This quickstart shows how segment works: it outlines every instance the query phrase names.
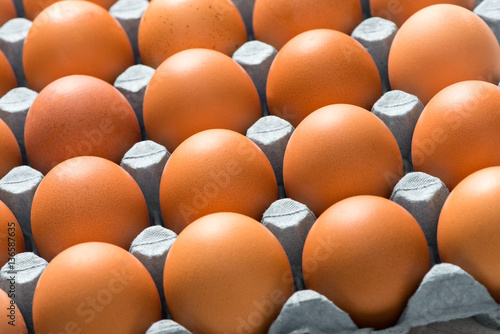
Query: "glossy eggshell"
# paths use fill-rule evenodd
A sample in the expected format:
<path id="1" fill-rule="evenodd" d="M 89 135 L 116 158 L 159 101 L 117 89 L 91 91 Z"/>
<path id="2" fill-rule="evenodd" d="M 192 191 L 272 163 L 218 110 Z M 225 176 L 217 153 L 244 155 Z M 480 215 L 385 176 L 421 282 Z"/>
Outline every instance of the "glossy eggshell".
<path id="1" fill-rule="evenodd" d="M 23 5 L 26 16 L 27 19 L 32 20 L 44 9 L 52 4 L 62 0 L 23 0 Z M 108 10 L 118 0 L 85 0 L 97 4 Z"/>
<path id="2" fill-rule="evenodd" d="M 230 56 L 243 44 L 247 41 L 246 29 L 242 18 L 238 10 L 232 1 L 224 0 L 155 0 L 149 5 L 140 22 L 138 37 L 139 50 L 143 63 L 155 68 L 161 64 L 168 57 L 180 51 L 192 48 L 205 48 L 220 51 Z"/>
<path id="3" fill-rule="evenodd" d="M 33 319 L 35 332 L 39 334 L 60 333 L 83 333 L 101 334 L 108 333 L 144 333 L 155 322 L 161 320 L 161 307 L 159 295 L 154 282 L 146 268 L 130 253 L 116 246 L 104 243 L 92 242 L 77 245 L 68 249 L 60 254 L 50 262 L 40 277 L 35 290 L 33 302 Z"/>
<path id="4" fill-rule="evenodd" d="M 394 186 L 403 175 L 402 157 L 395 138 L 383 122 L 367 110 L 351 105 L 338 104 L 324 107 L 310 114 L 296 129 L 292 135 L 285 151 L 283 169 L 284 184 L 288 197 L 305 204 L 318 216 L 331 205 L 345 198 L 357 195 L 374 195 L 389 197 Z"/>
<path id="5" fill-rule="evenodd" d="M 112 162 L 102 158 L 85 156 L 67 160 L 53 168 L 45 177 L 40 184 L 34 196 L 31 212 L 31 224 L 34 240 L 41 257 L 50 260 L 59 253 L 75 244 L 92 241 L 99 241 L 114 244 L 128 250 L 134 238 L 143 230 L 149 226 L 149 216 L 145 200 L 141 190 L 135 181 L 123 168 Z"/>
<path id="6" fill-rule="evenodd" d="M 273 234 L 257 221 L 243 215 L 234 213 L 215 213 L 196 220 L 181 233 L 172 246 L 166 258 L 164 274 L 164 288 L 166 300 L 173 319 L 194 333 L 237 333 L 242 331 L 254 333 L 266 333 L 272 323 L 278 315 L 283 305 L 293 292 L 293 279 L 288 259 L 282 247 Z"/>
<path id="7" fill-rule="evenodd" d="M 351 34 L 354 29 L 362 20 L 362 15 L 361 2 L 358 0 L 317 0 L 312 2 L 296 0 L 255 0 L 253 16 L 253 25 L 255 37 L 258 40 L 274 46 L 278 50 L 288 41 L 295 36 L 308 30 L 326 28 L 341 31 L 347 34 Z"/>
<path id="8" fill-rule="evenodd" d="M 178 53 L 170 57 L 159 66 L 153 76 L 147 88 L 144 99 L 143 112 L 146 131 L 150 139 L 164 146 L 171 152 L 183 141 L 194 134 L 207 129 L 220 128 L 233 130 L 245 134 L 248 128 L 260 118 L 262 112 L 258 94 L 252 80 L 242 67 L 225 54 L 213 50 L 203 49 L 189 49 Z"/>
<path id="9" fill-rule="evenodd" d="M 424 172 L 440 178 L 451 191 L 463 178 L 480 169 L 492 166 L 500 165 L 500 153 L 497 148 L 500 141 L 500 88 L 495 85 L 481 81 L 466 81 L 449 86 L 437 94 L 428 104 L 423 111 L 416 125 L 412 142 L 412 159 L 415 170 Z"/>
<path id="10" fill-rule="evenodd" d="M 498 205 L 500 198 L 500 167 L 496 166 L 483 169 L 470 175 L 457 185 L 447 199 L 442 209 L 438 222 L 437 237 L 439 254 L 442 261 L 454 264 L 460 267 L 470 274 L 478 281 L 486 287 L 496 302 L 500 304 L 500 259 L 495 255 L 500 253 L 500 209 Z"/>
<path id="11" fill-rule="evenodd" d="M 17 17 L 17 13 L 13 0 L 0 0 L 0 27 L 8 21 L 12 19 Z"/>
<path id="12" fill-rule="evenodd" d="M 7 173 L 15 167 L 22 165 L 22 158 L 20 149 L 17 141 L 14 135 L 11 130 L 8 126 L 4 121 L 0 119 L 0 178 L 4 177 Z"/>
<path id="13" fill-rule="evenodd" d="M 360 327 L 370 327 L 381 329 L 395 325 L 410 298 L 416 290 L 430 267 L 430 258 L 427 243 L 422 230 L 412 215 L 399 205 L 387 199 L 374 196 L 356 196 L 344 200 L 332 206 L 319 217 L 308 234 L 303 251 L 303 271 L 307 288 L 317 291 L 333 301 L 338 307 L 347 312 L 353 321 Z"/>
<path id="14" fill-rule="evenodd" d="M 165 226 L 178 234 L 189 224 L 198 218 L 211 213 L 222 212 L 234 212 L 244 214 L 260 221 L 264 212 L 272 202 L 278 199 L 277 181 L 270 163 L 265 155 L 256 144 L 244 136 L 234 131 L 221 129 L 215 129 L 203 131 L 192 136 L 182 143 L 172 154 L 166 164 L 162 175 L 160 187 L 160 204 Z"/>
<path id="15" fill-rule="evenodd" d="M 388 70 L 391 88 L 404 91 L 417 96 L 424 105 L 438 92 L 451 84 L 467 80 L 482 80 L 497 84 L 500 79 L 500 47 L 496 38 L 492 31 L 482 19 L 470 11 L 460 6 L 445 4 L 440 4 L 427 7 L 418 12 L 405 22 L 397 33 L 391 46 L 388 63 Z"/>
<path id="16" fill-rule="evenodd" d="M 2 319 L 0 322 L 0 333 L 7 334 L 29 334 L 23 317 L 19 309 L 14 301 L 2 290 L 0 290 L 0 318 Z"/>
<path id="17" fill-rule="evenodd" d="M 21 229 L 15 217 L 10 209 L 0 200 L 0 268 L 8 262 L 9 258 L 13 257 L 14 254 L 21 253 L 25 251 L 25 244 L 23 234 Z"/>
<path id="18" fill-rule="evenodd" d="M 39 91 L 51 82 L 62 77 L 75 74 L 90 75 L 104 80 L 112 84 L 123 71 L 134 64 L 134 58 L 131 44 L 125 31 L 116 19 L 112 17 L 107 10 L 96 4 L 86 1 L 77 1 L 70 0 L 56 2 L 42 11 L 34 20 L 26 38 L 23 51 L 23 60 L 24 70 L 29 88 Z"/>
<path id="19" fill-rule="evenodd" d="M 12 68 L 10 63 L 2 51 L 0 49 L 0 98 L 12 89 L 17 87 L 17 80 L 14 72 Z"/>
<path id="20" fill-rule="evenodd" d="M 315 110 L 330 104 L 341 103 L 354 104 L 370 110 L 382 93 L 380 77 L 376 65 L 367 50 L 360 44 L 348 35 L 337 31 L 325 29 L 319 29 L 305 32 L 293 38 L 280 50 L 273 62 L 270 69 L 267 82 L 267 100 L 271 114 L 284 118 L 296 127 L 306 116 Z"/>
<path id="21" fill-rule="evenodd" d="M 451 4 L 461 6 L 471 10 L 475 8 L 476 4 L 476 0 L 400 0 L 396 1 L 390 0 L 369 0 L 372 17 L 380 17 L 392 21 L 399 27 L 411 16 L 420 10 L 426 7 L 437 4 Z"/>
<path id="22" fill-rule="evenodd" d="M 88 76 L 75 75 L 59 79 L 47 86 L 35 99 L 28 113 L 25 126 L 25 142 L 28 158 L 32 167 L 45 174 L 57 164 L 71 157 L 89 155 L 102 157 L 119 163 L 126 152 L 137 142 L 141 140 L 138 120 L 131 106 L 125 97 L 115 88 L 106 82 L 96 78 Z"/>

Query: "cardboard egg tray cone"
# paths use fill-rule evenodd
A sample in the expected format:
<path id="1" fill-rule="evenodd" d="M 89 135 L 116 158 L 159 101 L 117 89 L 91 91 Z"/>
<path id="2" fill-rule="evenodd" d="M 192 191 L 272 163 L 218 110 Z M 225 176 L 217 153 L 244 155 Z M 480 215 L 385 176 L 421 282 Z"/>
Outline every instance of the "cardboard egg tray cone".
<path id="1" fill-rule="evenodd" d="M 500 329 L 500 305 L 495 302 L 485 288 L 459 267 L 441 262 L 437 250 L 436 232 L 439 214 L 449 191 L 439 179 L 423 173 L 413 172 L 410 149 L 412 133 L 423 106 L 416 97 L 401 91 L 391 91 L 387 75 L 387 60 L 389 49 L 397 29 L 393 23 L 379 18 L 370 18 L 368 0 L 361 0 L 364 20 L 351 34 L 370 52 L 379 70 L 385 93 L 374 105 L 372 111 L 389 127 L 396 139 L 403 157 L 406 175 L 395 186 L 391 199 L 405 208 L 415 217 L 425 234 L 429 247 L 432 267 L 421 283 L 395 326 L 381 331 L 357 328 L 348 315 L 319 293 L 307 289 L 302 276 L 302 251 L 307 234 L 316 218 L 306 206 L 286 197 L 282 174 L 284 150 L 294 129 L 287 121 L 268 114 L 265 92 L 268 71 L 277 52 L 272 46 L 252 39 L 234 53 L 233 59 L 245 69 L 254 82 L 262 103 L 263 115 L 247 132 L 247 136 L 261 148 L 270 161 L 280 188 L 280 198 L 265 211 L 261 222 L 277 237 L 285 250 L 292 268 L 295 290 L 270 328 L 269 333 L 399 333 L 403 334 L 440 333 L 498 333 Z M 164 147 L 147 139 L 142 118 L 142 103 L 146 89 L 154 69 L 141 64 L 137 48 L 137 30 L 142 14 L 148 5 L 147 0 L 119 0 L 109 11 L 123 25 L 133 46 L 137 62 L 116 79 L 115 86 L 130 102 L 140 122 L 143 141 L 136 144 L 123 157 L 121 166 L 131 174 L 142 190 L 149 209 L 151 226 L 138 235 L 130 247 L 130 252 L 138 258 L 151 274 L 162 298 L 163 320 L 152 325 L 146 334 L 169 333 L 173 334 L 190 333 L 184 327 L 171 320 L 163 293 L 163 263 L 177 235 L 164 227 L 158 198 L 161 173 L 171 154 Z M 10 277 L 15 276 L 16 302 L 27 324 L 29 333 L 34 333 L 31 307 L 36 284 L 48 262 L 38 256 L 31 232 L 30 213 L 34 194 L 43 177 L 41 173 L 28 166 L 24 143 L 24 124 L 28 110 L 38 93 L 27 88 L 22 65 L 22 47 L 32 22 L 23 18 L 22 0 L 14 0 L 20 17 L 10 21 L 0 28 L 0 48 L 11 62 L 20 86 L 0 98 L 0 116 L 11 128 L 21 148 L 25 165 L 16 167 L 0 180 L 0 198 L 14 213 L 23 231 L 27 250 L 15 256 L 15 270 L 5 266 L 0 269 L 0 288 L 7 292 L 11 289 Z M 500 0 L 478 0 L 475 11 L 490 27 L 500 41 Z M 251 17 L 254 0 L 233 0 L 244 18 L 248 35 L 252 38 Z"/>

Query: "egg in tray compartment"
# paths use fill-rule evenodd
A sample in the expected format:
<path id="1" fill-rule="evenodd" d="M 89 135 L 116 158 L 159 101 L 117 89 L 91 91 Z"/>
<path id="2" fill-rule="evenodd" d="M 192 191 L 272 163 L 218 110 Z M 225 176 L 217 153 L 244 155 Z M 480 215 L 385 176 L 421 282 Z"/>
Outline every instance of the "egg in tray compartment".
<path id="1" fill-rule="evenodd" d="M 72 0 L 62 1 L 0 0 L 0 290 L 1 333 L 431 333 L 463 327 L 477 334 L 500 330 L 500 156 L 497 149 L 500 130 L 500 17 L 497 0 L 410 1 L 362 0 L 327 1 L 211 0 Z"/>

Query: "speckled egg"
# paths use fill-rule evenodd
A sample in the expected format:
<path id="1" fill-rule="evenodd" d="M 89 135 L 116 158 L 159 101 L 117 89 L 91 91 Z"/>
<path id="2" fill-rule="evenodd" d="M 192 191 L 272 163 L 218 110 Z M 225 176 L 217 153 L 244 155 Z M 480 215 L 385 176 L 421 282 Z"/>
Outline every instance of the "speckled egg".
<path id="1" fill-rule="evenodd" d="M 424 105 L 438 92 L 451 84 L 466 80 L 482 80 L 497 84 L 500 79 L 500 47 L 496 38 L 492 31 L 482 19 L 468 9 L 459 6 L 446 4 L 440 4 L 427 7 L 416 13 L 403 24 L 397 33 L 391 46 L 388 63 L 388 70 L 391 88 L 404 91 L 417 96 Z"/>
<path id="2" fill-rule="evenodd" d="M 450 190 L 469 174 L 483 168 L 500 165 L 500 153 L 497 147 L 500 140 L 500 87 L 483 81 L 465 81 L 449 86 L 433 97 L 421 114 L 416 125 L 412 141 L 412 159 L 415 170 L 424 172 L 440 178 Z"/>
<path id="3" fill-rule="evenodd" d="M 0 119 L 0 178 L 4 177 L 7 173 L 15 167 L 22 165 L 22 158 L 20 149 L 17 141 L 14 135 L 11 130 L 4 121 Z"/>
<path id="4" fill-rule="evenodd" d="M 17 13 L 13 0 L 0 0 L 0 26 L 1 26 L 10 20 L 17 17 Z"/>
<path id="5" fill-rule="evenodd" d="M 44 9 L 34 20 L 25 41 L 23 52 L 23 65 L 29 88 L 39 91 L 51 82 L 62 77 L 75 74 L 91 75 L 111 83 L 126 69 L 134 64 L 134 58 L 131 44 L 125 31 L 116 19 L 104 8 L 91 2 L 67 0 L 57 2 Z"/>
<path id="6" fill-rule="evenodd" d="M 260 118 L 262 113 L 258 94 L 251 78 L 242 67 L 228 56 L 220 52 L 206 49 L 189 49 L 180 52 L 170 57 L 159 66 L 153 76 L 145 92 L 143 109 L 144 121 L 148 136 L 152 140 L 164 146 L 171 152 L 183 141 L 194 134 L 207 129 L 220 128 L 233 130 L 245 134 L 247 129 Z"/>
<path id="7" fill-rule="evenodd" d="M 309 30 L 322 28 L 338 30 L 350 35 L 354 29 L 362 20 L 362 15 L 361 2 L 358 0 L 318 0 L 314 1 L 286 0 L 255 0 L 253 16 L 253 25 L 255 37 L 258 40 L 274 46 L 278 50 L 288 41 L 295 36 L 301 33 Z"/>
<path id="8" fill-rule="evenodd" d="M 44 9 L 52 4 L 62 0 L 23 0 L 23 5 L 26 16 L 27 19 L 32 20 Z M 101 6 L 107 10 L 111 9 L 109 8 L 118 0 L 85 0 L 91 2 L 92 2 Z"/>
<path id="9" fill-rule="evenodd" d="M 182 50 L 193 48 L 205 48 L 220 51 L 230 56 L 243 44 L 247 41 L 246 29 L 242 18 L 238 10 L 232 1 L 224 0 L 154 0 L 149 6 L 142 17 L 139 28 L 138 40 L 140 55 L 143 63 L 155 68 L 161 64 L 168 57 Z"/>
<path id="10" fill-rule="evenodd" d="M 173 152 L 166 164 L 162 175 L 160 187 L 160 203 L 165 226 L 178 234 L 189 224 L 198 218 L 211 213 L 222 212 L 234 212 L 244 214 L 260 221 L 264 212 L 272 202 L 278 199 L 278 191 L 277 182 L 270 162 L 258 146 L 249 139 L 234 131 L 222 129 L 204 130 L 188 138 Z"/>
<path id="11" fill-rule="evenodd" d="M 306 116 L 315 110 L 330 104 L 341 103 L 354 104 L 370 110 L 382 93 L 381 82 L 376 65 L 368 52 L 362 45 L 346 34 L 337 31 L 326 29 L 318 29 L 305 32 L 291 39 L 279 52 L 273 62 L 270 69 L 267 82 L 267 100 L 271 114 L 284 118 L 296 127 Z"/>
<path id="12" fill-rule="evenodd" d="M 357 195 L 374 195 L 389 197 L 395 185 L 403 175 L 402 157 L 395 138 L 385 124 L 368 110 L 352 105 L 338 104 L 324 107 L 312 113 L 300 123 L 291 137 L 285 151 L 283 169 L 284 184 L 288 197 L 305 204 L 318 216 L 331 205 L 345 198 Z"/>
<path id="13" fill-rule="evenodd" d="M 52 169 L 41 182 L 34 196 L 31 213 L 31 224 L 34 240 L 40 255 L 48 261 L 59 253 L 72 246 L 83 242 L 96 241 L 111 243 L 128 250 L 134 238 L 149 225 L 149 217 L 145 199 L 140 188 L 135 181 L 123 168 L 108 160 L 97 157 L 84 156 L 70 159 L 63 162 Z"/>
<path id="14" fill-rule="evenodd" d="M 322 214 L 313 225 L 306 239 L 303 254 L 303 270 L 306 287 L 319 292 L 328 298 L 348 314 L 358 327 L 371 327 L 377 329 L 382 329 L 395 325 L 406 306 L 409 299 L 417 289 L 423 278 L 430 268 L 430 256 L 424 233 L 413 216 L 401 206 L 387 199 L 374 196 L 355 196 L 336 203 Z"/>
<path id="15" fill-rule="evenodd" d="M 50 262 L 40 277 L 35 290 L 33 301 L 33 319 L 35 332 L 39 334 L 60 333 L 90 333 L 94 334 L 115 333 L 145 333 L 151 324 L 161 319 L 161 307 L 159 295 L 154 282 L 146 268 L 129 252 L 111 244 L 95 242 L 90 242 L 74 246 L 64 251 Z"/>
<path id="16" fill-rule="evenodd" d="M 0 316 L 2 320 L 0 322 L 0 332 L 7 334 L 29 334 L 23 317 L 18 307 L 14 301 L 9 297 L 7 293 L 0 289 Z"/>
<path id="17" fill-rule="evenodd" d="M 10 258 L 14 257 L 15 254 L 25 252 L 25 244 L 23 234 L 16 218 L 10 209 L 0 200 L 0 268 L 7 263 Z"/>
<path id="18" fill-rule="evenodd" d="M 17 80 L 14 72 L 12 67 L 10 63 L 2 51 L 0 49 L 0 97 L 4 95 L 12 89 L 17 87 Z"/>
<path id="19" fill-rule="evenodd" d="M 173 244 L 166 258 L 164 273 L 164 285 L 165 297 L 173 319 L 194 333 L 237 333 L 242 331 L 254 333 L 267 333 L 269 327 L 278 315 L 283 305 L 293 292 L 293 280 L 290 265 L 285 252 L 276 237 L 259 222 L 240 214 L 232 213 L 215 213 L 196 220 L 181 233 Z"/>
<path id="20" fill-rule="evenodd" d="M 116 89 L 105 81 L 89 76 L 74 75 L 58 79 L 46 87 L 36 98 L 28 113 L 25 126 L 25 142 L 28 158 L 32 167 L 45 174 L 53 167 L 64 160 L 77 156 L 89 155 L 102 157 L 119 163 L 126 152 L 137 142 L 141 140 L 139 124 L 136 115 L 126 98 Z"/>

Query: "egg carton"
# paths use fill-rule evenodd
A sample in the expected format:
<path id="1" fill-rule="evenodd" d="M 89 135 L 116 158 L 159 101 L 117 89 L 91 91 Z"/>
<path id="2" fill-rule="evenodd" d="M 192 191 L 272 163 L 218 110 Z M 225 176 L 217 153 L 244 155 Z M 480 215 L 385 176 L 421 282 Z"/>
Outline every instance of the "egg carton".
<path id="1" fill-rule="evenodd" d="M 449 264 L 440 263 L 436 239 L 437 222 L 441 208 L 449 192 L 440 180 L 426 174 L 413 172 L 410 150 L 412 133 L 423 106 L 416 97 L 401 91 L 391 91 L 387 73 L 387 61 L 389 49 L 398 28 L 391 22 L 380 18 L 370 18 L 368 0 L 361 0 L 365 20 L 353 31 L 352 36 L 362 44 L 373 57 L 381 76 L 384 94 L 371 110 L 392 130 L 402 153 L 406 175 L 395 187 L 391 199 L 404 207 L 416 218 L 423 230 L 429 245 L 432 267 L 411 299 L 396 326 L 382 331 L 357 328 L 348 315 L 319 293 L 306 289 L 301 268 L 302 249 L 308 232 L 316 218 L 306 206 L 287 198 L 283 187 L 282 168 L 285 147 L 294 129 L 289 123 L 275 116 L 269 116 L 265 93 L 265 85 L 268 71 L 277 52 L 273 47 L 261 42 L 252 40 L 251 17 L 254 1 L 234 0 L 245 21 L 250 40 L 234 53 L 233 59 L 245 69 L 255 83 L 263 108 L 263 117 L 248 130 L 247 136 L 259 146 L 270 160 L 280 187 L 280 199 L 271 205 L 263 216 L 262 222 L 280 241 L 290 261 L 296 291 L 284 306 L 279 316 L 271 326 L 269 333 L 415 333 L 432 331 L 430 324 L 447 323 L 441 327 L 448 330 L 455 324 L 477 328 L 471 332 L 479 333 L 486 332 L 486 327 L 479 326 L 478 322 L 495 330 L 500 330 L 500 306 L 491 298 L 486 289 L 460 268 Z M 161 215 L 158 198 L 161 173 L 170 155 L 164 147 L 149 140 L 141 123 L 142 142 L 135 144 L 124 157 L 121 164 L 135 179 L 144 193 L 150 214 L 151 226 L 142 232 L 133 242 L 130 250 L 145 266 L 152 275 L 162 300 L 163 318 L 170 318 L 163 294 L 163 266 L 169 250 L 176 237 L 175 233 L 165 228 Z M 0 199 L 6 203 L 18 219 L 26 242 L 26 252 L 15 256 L 16 272 L 11 272 L 5 265 L 0 271 L 0 288 L 8 293 L 12 274 L 16 280 L 16 302 L 26 321 L 30 333 L 34 333 L 31 308 L 35 285 L 48 262 L 38 256 L 31 232 L 30 215 L 33 196 L 44 175 L 28 166 L 19 166 L 0 180 Z M 131 104 L 139 120 L 142 120 L 142 104 L 145 90 L 155 70 L 141 64 L 137 46 L 138 24 L 148 4 L 148 0 L 119 0 L 109 11 L 122 24 L 132 43 L 137 64 L 125 71 L 115 82 L 115 87 L 121 91 Z M 38 93 L 23 87 L 19 87 L 0 98 L 0 117 L 11 127 L 21 147 L 24 163 L 28 164 L 24 144 L 24 124 L 28 110 Z M 8 22 L 0 28 L 0 48 L 12 64 L 20 86 L 27 86 L 22 66 L 22 47 L 32 22 L 21 17 Z M 500 0 L 479 0 L 475 11 L 490 27 L 500 41 Z M 165 319 L 151 326 L 147 333 L 190 333 L 185 328 L 169 319 Z M 22 0 L 15 0 L 16 7 L 23 17 Z"/>

